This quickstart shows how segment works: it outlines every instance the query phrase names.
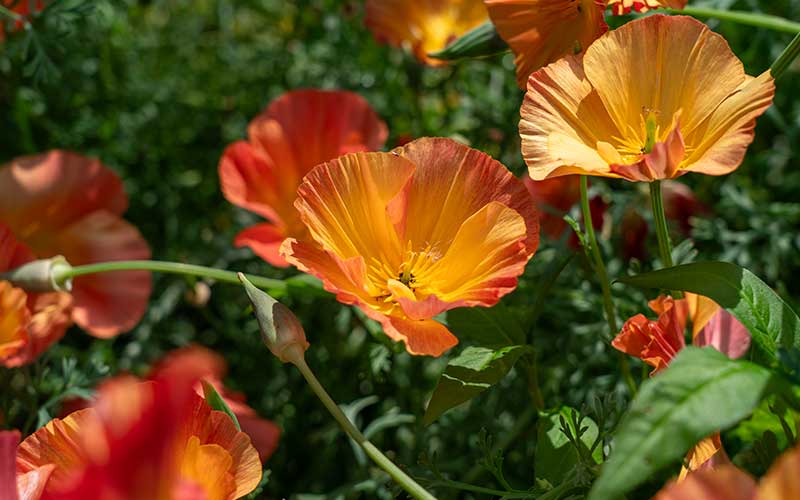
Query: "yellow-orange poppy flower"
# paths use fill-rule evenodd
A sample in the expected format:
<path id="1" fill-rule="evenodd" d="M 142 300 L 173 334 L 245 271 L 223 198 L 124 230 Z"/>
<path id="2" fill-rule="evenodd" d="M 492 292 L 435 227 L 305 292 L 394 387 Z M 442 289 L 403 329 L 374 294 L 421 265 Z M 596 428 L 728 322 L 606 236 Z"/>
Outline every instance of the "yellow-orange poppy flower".
<path id="1" fill-rule="evenodd" d="M 447 65 L 446 61 L 429 57 L 427 54 L 445 49 L 451 42 L 487 20 L 487 13 L 482 0 L 367 0 L 365 23 L 378 41 L 410 50 L 419 61 L 431 66 Z"/>
<path id="2" fill-rule="evenodd" d="M 539 179 L 571 174 L 594 175 L 644 181 L 677 177 L 691 171 L 714 175 L 728 174 L 739 166 L 754 135 L 755 120 L 771 105 L 775 90 L 773 77 L 767 72 L 755 78 L 748 76 L 724 39 L 691 17 L 655 15 L 631 22 L 601 37 L 589 47 L 583 56 L 569 56 L 532 74 L 521 112 L 520 130 L 523 155 L 532 178 Z"/>
<path id="3" fill-rule="evenodd" d="M 100 389 L 94 407 L 77 411 L 62 419 L 54 419 L 23 441 L 18 448 L 17 471 L 20 475 L 47 465 L 54 466 L 45 490 L 45 497 L 63 500 L 103 500 L 113 498 L 144 498 L 156 500 L 179 498 L 215 500 L 231 500 L 246 495 L 258 485 L 261 477 L 261 466 L 257 453 L 246 434 L 237 430 L 231 418 L 223 412 L 213 411 L 192 387 L 201 373 L 192 374 L 188 366 L 181 377 L 171 376 L 144 383 L 132 377 L 122 377 L 111 380 Z"/>
<path id="4" fill-rule="evenodd" d="M 291 264 L 322 279 L 327 290 L 334 292 L 342 303 L 358 305 L 369 317 L 381 322 L 388 337 L 404 342 L 409 353 L 437 356 L 458 342 L 454 335 L 432 317 L 451 308 L 470 306 L 491 306 L 517 286 L 517 279 L 539 244 L 538 214 L 524 185 L 500 163 L 483 153 L 445 138 L 422 138 L 388 153 L 363 153 L 347 155 L 313 169 L 298 190 L 297 207 L 313 241 L 286 240 L 281 250 Z"/>
<path id="5" fill-rule="evenodd" d="M 565 56 L 582 52 L 595 40 L 608 29 L 604 19 L 605 4 L 603 0 L 485 0 L 489 15 L 498 33 L 514 52 L 518 85 L 525 90 L 529 75 L 540 68 Z"/>
<path id="6" fill-rule="evenodd" d="M 50 464 L 33 469 L 25 473 L 17 473 L 16 462 L 17 448 L 20 436 L 19 431 L 0 431 L 0 499 L 7 500 L 37 500 L 41 498 L 54 466 Z"/>
<path id="7" fill-rule="evenodd" d="M 28 260 L 63 255 L 73 266 L 113 260 L 147 259 L 151 256 L 148 246 L 137 229 L 121 217 L 127 208 L 128 201 L 120 179 L 97 160 L 66 151 L 52 151 L 46 154 L 17 158 L 0 168 L 0 223 L 8 228 L 20 245 L 24 246 L 29 255 Z M 77 277 L 73 283 L 71 316 L 75 323 L 92 335 L 103 338 L 112 337 L 135 326 L 145 311 L 151 288 L 150 274 L 142 271 L 123 271 Z"/>
<path id="8" fill-rule="evenodd" d="M 219 165 L 219 174 L 223 193 L 230 202 L 267 218 L 268 222 L 249 227 L 236 236 L 235 246 L 247 246 L 272 265 L 284 267 L 288 265 L 278 251 L 283 240 L 288 237 L 304 238 L 306 231 L 293 205 L 298 187 L 302 179 L 314 166 L 346 153 L 381 149 L 388 135 L 386 126 L 372 109 L 366 100 L 354 93 L 342 91 L 302 90 L 286 93 L 271 103 L 266 110 L 251 122 L 248 129 L 249 140 L 234 143 L 225 150 Z"/>
<path id="9" fill-rule="evenodd" d="M 608 0 L 608 5 L 614 15 L 621 15 L 630 13 L 633 11 L 642 13 L 654 9 L 662 8 L 677 9 L 683 9 L 687 3 L 687 0 Z"/>

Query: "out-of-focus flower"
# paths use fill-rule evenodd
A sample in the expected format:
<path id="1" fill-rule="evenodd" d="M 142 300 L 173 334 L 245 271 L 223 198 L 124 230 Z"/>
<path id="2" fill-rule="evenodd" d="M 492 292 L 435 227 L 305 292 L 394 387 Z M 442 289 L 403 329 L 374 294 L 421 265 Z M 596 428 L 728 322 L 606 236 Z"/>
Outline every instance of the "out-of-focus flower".
<path id="1" fill-rule="evenodd" d="M 517 81 L 520 88 L 525 89 L 530 75 L 535 71 L 565 56 L 583 52 L 594 41 L 608 29 L 604 19 L 605 2 L 601 0 L 485 0 L 486 7 L 498 33 L 514 52 L 517 71 Z"/>
<path id="2" fill-rule="evenodd" d="M 210 383 L 223 398 L 237 418 L 243 431 L 248 435 L 257 451 L 262 462 L 267 460 L 277 448 L 280 436 L 280 428 L 272 422 L 258 416 L 253 408 L 247 405 L 245 395 L 231 391 L 225 387 L 222 381 L 227 373 L 227 365 L 224 358 L 212 351 L 197 345 L 193 345 L 170 352 L 152 368 L 149 377 L 155 379 L 173 377 L 175 370 L 182 370 L 190 366 L 199 373 L 203 381 Z M 203 396 L 202 384 L 198 382 L 194 388 L 198 395 Z"/>
<path id="3" fill-rule="evenodd" d="M 16 456 L 20 435 L 19 431 L 0 431 L 0 497 L 4 500 L 37 500 L 41 497 L 54 466 L 50 464 L 35 468 L 25 473 L 18 474 L 16 468 Z"/>
<path id="4" fill-rule="evenodd" d="M 702 470 L 689 475 L 684 481 L 672 482 L 662 489 L 653 499 L 658 500 L 792 500 L 800 498 L 800 478 L 797 473 L 800 468 L 800 448 L 797 447 L 784 453 L 772 466 L 758 484 L 749 474 L 732 465 L 724 465 L 718 468 Z"/>
<path id="5" fill-rule="evenodd" d="M 390 338 L 404 341 L 410 353 L 438 356 L 458 342 L 453 333 L 432 318 L 449 309 L 467 306 L 491 306 L 517 286 L 517 279 L 536 250 L 539 238 L 538 214 L 525 187 L 504 166 L 487 155 L 448 139 L 423 137 L 389 153 L 364 153 L 347 155 L 320 166 L 308 174 L 299 189 L 296 205 L 314 241 L 287 240 L 281 249 L 289 262 L 322 279 L 326 289 L 337 294 L 338 301 L 359 306 L 368 316 L 380 322 Z"/>
<path id="6" fill-rule="evenodd" d="M 31 9 L 31 0 L 0 0 L 0 4 L 8 9 L 12 12 L 22 17 L 23 19 L 27 18 L 32 14 Z M 5 18 L 0 18 L 0 41 L 4 40 L 6 35 L 5 30 Z M 39 12 L 44 9 L 45 5 L 44 0 L 36 0 L 34 4 L 34 12 Z M 24 23 L 21 19 L 14 22 L 14 29 L 18 30 L 23 28 Z"/>
<path id="7" fill-rule="evenodd" d="M 237 430 L 231 418 L 224 413 L 213 410 L 192 388 L 202 374 L 202 367 L 186 366 L 147 383 L 131 377 L 114 378 L 99 389 L 97 401 L 92 407 L 75 412 L 63 419 L 55 419 L 24 440 L 18 450 L 17 471 L 22 474 L 49 464 L 55 465 L 45 491 L 45 498 L 61 500 L 103 500 L 124 498 L 222 500 L 240 498 L 253 490 L 261 479 L 261 466 L 257 453 L 246 434 Z"/>
<path id="8" fill-rule="evenodd" d="M 286 237 L 301 239 L 307 236 L 307 232 L 293 204 L 297 188 L 305 175 L 315 166 L 347 153 L 380 149 L 388 135 L 386 126 L 363 98 L 354 93 L 341 91 L 301 90 L 286 93 L 271 103 L 267 109 L 250 123 L 248 130 L 248 140 L 234 143 L 225 150 L 219 165 L 219 174 L 223 193 L 230 202 L 267 218 L 269 222 L 258 224 L 239 233 L 234 241 L 236 246 L 247 246 L 273 266 L 288 266 L 277 250 Z"/>
<path id="9" fill-rule="evenodd" d="M 521 112 L 520 130 L 523 155 L 533 179 L 542 179 L 577 173 L 644 181 L 679 177 L 689 171 L 721 176 L 739 167 L 754 136 L 755 120 L 771 105 L 775 90 L 774 81 L 768 70 L 757 78 L 749 77 L 723 37 L 714 33 L 704 24 L 690 17 L 655 15 L 636 20 L 606 34 L 593 43 L 582 56 L 569 56 L 538 71 L 531 76 Z"/>
<path id="10" fill-rule="evenodd" d="M 643 13 L 653 9 L 663 8 L 676 9 L 683 9 L 687 3 L 687 0 L 608 0 L 608 5 L 614 15 L 619 15 L 628 14 L 633 11 Z"/>
<path id="11" fill-rule="evenodd" d="M 366 25 L 378 41 L 410 50 L 419 61 L 431 66 L 447 65 L 446 61 L 428 57 L 429 53 L 440 51 L 448 46 L 454 40 L 487 20 L 487 13 L 482 0 L 367 0 L 365 21 Z"/>
<path id="12" fill-rule="evenodd" d="M 149 248 L 137 229 L 121 217 L 127 207 L 128 201 L 119 178 L 99 161 L 66 151 L 52 151 L 45 154 L 18 158 L 0 168 L 0 223 L 8 227 L 26 255 L 25 260 L 63 255 L 73 266 L 106 261 L 150 258 Z M 150 274 L 142 271 L 122 271 L 76 277 L 73 283 L 71 316 L 73 321 L 92 335 L 103 338 L 114 336 L 133 327 L 144 313 L 151 290 Z M 8 270 L 21 261 L 4 266 Z"/>

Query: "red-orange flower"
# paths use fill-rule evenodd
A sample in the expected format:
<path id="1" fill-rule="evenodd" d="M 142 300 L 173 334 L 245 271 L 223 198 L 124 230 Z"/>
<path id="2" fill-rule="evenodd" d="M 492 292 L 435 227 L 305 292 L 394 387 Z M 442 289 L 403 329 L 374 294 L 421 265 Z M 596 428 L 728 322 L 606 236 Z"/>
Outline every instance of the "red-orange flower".
<path id="1" fill-rule="evenodd" d="M 18 158 L 0 168 L 0 221 L 29 252 L 28 260 L 63 255 L 73 266 L 104 261 L 150 258 L 149 248 L 136 228 L 121 218 L 127 207 L 128 201 L 119 178 L 97 160 L 66 151 L 52 151 L 45 154 Z M 150 273 L 138 271 L 123 271 L 77 277 L 73 283 L 71 317 L 77 324 L 94 336 L 105 338 L 114 336 L 135 326 L 145 311 L 151 288 Z"/>
<path id="2" fill-rule="evenodd" d="M 211 384 L 223 398 L 237 418 L 243 431 L 248 435 L 257 451 L 262 462 L 266 461 L 277 448 L 280 436 L 280 428 L 272 422 L 258 416 L 253 408 L 247 405 L 244 395 L 230 391 L 225 387 L 222 381 L 227 371 L 227 365 L 223 357 L 208 349 L 197 345 L 186 347 L 172 351 L 153 367 L 150 373 L 149 378 L 169 378 L 177 375 L 188 366 L 200 373 L 202 380 Z M 195 386 L 195 390 L 199 395 L 203 395 L 202 385 L 198 382 Z"/>
<path id="3" fill-rule="evenodd" d="M 594 175 L 640 181 L 674 178 L 690 172 L 718 175 L 730 173 L 740 165 L 754 136 L 755 121 L 771 105 L 775 91 L 774 80 L 768 71 L 757 77 L 748 76 L 725 40 L 702 23 L 690 17 L 655 15 L 633 21 L 600 37 L 580 56 L 568 56 L 532 74 L 521 110 L 520 131 L 523 155 L 532 178 L 541 179 L 572 174 Z"/>
<path id="4" fill-rule="evenodd" d="M 514 52 L 517 71 L 517 81 L 520 88 L 525 89 L 529 75 L 535 71 L 567 55 L 582 53 L 595 40 L 608 29 L 604 20 L 605 0 L 485 0 L 486 7 L 498 33 Z"/>
<path id="5" fill-rule="evenodd" d="M 1 0 L 0 5 L 1 5 L 7 8 L 12 12 L 24 18 L 26 18 L 31 15 L 31 0 Z M 44 9 L 45 5 L 44 0 L 36 0 L 34 6 L 34 12 L 38 12 Z M 0 41 L 5 40 L 5 19 L 0 19 Z M 14 29 L 18 30 L 23 27 L 23 21 L 18 20 L 14 22 Z"/>
<path id="6" fill-rule="evenodd" d="M 18 431 L 0 431 L 0 499 L 7 500 L 37 500 L 41 497 L 54 466 L 50 464 L 39 467 L 22 474 L 17 474 L 16 465 L 17 446 L 21 435 Z"/>
<path id="7" fill-rule="evenodd" d="M 467 306 L 491 306 L 517 286 L 517 279 L 538 247 L 538 215 L 523 184 L 499 163 L 483 153 L 448 139 L 423 137 L 389 153 L 363 153 L 347 155 L 319 166 L 309 173 L 298 190 L 297 207 L 313 241 L 287 240 L 281 249 L 288 261 L 302 270 L 318 276 L 342 303 L 358 305 L 369 317 L 381 322 L 389 338 L 405 341 L 408 352 L 438 356 L 458 342 L 449 329 L 431 318 L 449 309 Z"/>
<path id="8" fill-rule="evenodd" d="M 429 57 L 429 53 L 440 51 L 445 48 L 453 41 L 487 20 L 487 12 L 481 0 L 367 0 L 365 23 L 378 41 L 399 47 L 404 47 L 412 52 L 419 61 L 431 66 L 447 65 L 446 61 Z"/>
<path id="9" fill-rule="evenodd" d="M 608 0 L 608 5 L 614 15 L 620 15 L 627 14 L 633 11 L 642 13 L 654 9 L 662 8 L 677 9 L 683 9 L 687 3 L 687 0 Z"/>
<path id="10" fill-rule="evenodd" d="M 234 423 L 225 413 L 214 411 L 192 388 L 201 372 L 192 373 L 192 366 L 178 371 L 182 375 L 141 382 L 131 377 L 119 377 L 102 386 L 94 407 L 77 411 L 62 419 L 55 419 L 24 440 L 18 449 L 17 474 L 25 473 L 47 465 L 54 465 L 44 498 L 60 500 L 99 500 L 135 498 L 159 500 L 179 498 L 217 500 L 240 498 L 254 489 L 260 481 L 261 467 L 257 453 L 246 434 L 236 430 Z"/>
<path id="11" fill-rule="evenodd" d="M 267 109 L 250 123 L 248 130 L 249 140 L 236 142 L 226 149 L 219 164 L 219 174 L 223 193 L 230 202 L 267 218 L 269 222 L 259 224 L 246 229 L 236 236 L 235 246 L 247 246 L 272 265 L 288 266 L 277 250 L 286 237 L 304 238 L 307 233 L 293 204 L 300 181 L 314 166 L 346 153 L 379 149 L 385 141 L 388 133 L 385 125 L 362 97 L 350 92 L 338 91 L 302 90 L 287 93 L 272 102 Z"/>

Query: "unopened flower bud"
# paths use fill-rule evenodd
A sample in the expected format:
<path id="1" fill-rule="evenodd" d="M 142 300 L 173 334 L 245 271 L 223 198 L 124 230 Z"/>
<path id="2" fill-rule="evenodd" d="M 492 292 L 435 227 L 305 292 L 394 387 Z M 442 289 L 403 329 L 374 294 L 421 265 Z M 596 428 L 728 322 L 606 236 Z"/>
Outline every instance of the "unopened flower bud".
<path id="1" fill-rule="evenodd" d="M 10 271 L 0 274 L 0 280 L 5 280 L 22 289 L 29 292 L 40 293 L 59 291 L 64 292 L 71 292 L 72 284 L 70 279 L 62 280 L 58 277 L 72 268 L 63 256 L 57 256 L 49 259 L 43 259 L 30 262 Z"/>
<path id="2" fill-rule="evenodd" d="M 295 315 L 285 306 L 252 284 L 242 273 L 238 273 L 239 279 L 243 284 L 254 309 L 259 325 L 263 341 L 273 354 L 284 363 L 290 362 L 294 364 L 301 359 L 310 345 L 306 339 L 303 327 Z"/>

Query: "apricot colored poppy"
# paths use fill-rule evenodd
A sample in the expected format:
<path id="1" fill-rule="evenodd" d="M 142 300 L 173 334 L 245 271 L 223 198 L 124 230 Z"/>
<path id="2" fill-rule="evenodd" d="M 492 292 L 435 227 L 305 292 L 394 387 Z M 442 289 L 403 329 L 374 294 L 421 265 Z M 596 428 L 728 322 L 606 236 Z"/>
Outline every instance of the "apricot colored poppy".
<path id="1" fill-rule="evenodd" d="M 286 237 L 303 239 L 307 233 L 293 204 L 297 188 L 304 177 L 314 166 L 346 153 L 381 149 L 387 137 L 387 128 L 365 99 L 354 93 L 342 91 L 300 90 L 287 93 L 274 100 L 248 127 L 248 140 L 235 142 L 224 151 L 219 166 L 219 174 L 223 193 L 230 202 L 265 217 L 270 221 L 247 228 L 236 236 L 235 245 L 248 247 L 272 265 L 284 267 L 288 265 L 279 254 L 279 247 Z"/>
<path id="2" fill-rule="evenodd" d="M 54 466 L 50 464 L 39 467 L 22 474 L 17 474 L 16 465 L 17 448 L 20 437 L 19 431 L 0 431 L 0 497 L 4 500 L 37 500 L 41 497 Z"/>
<path id="3" fill-rule="evenodd" d="M 485 0 L 486 7 L 499 35 L 511 48 L 515 55 L 517 81 L 520 88 L 525 89 L 530 75 L 535 71 L 565 56 L 583 52 L 591 43 L 609 29 L 604 19 L 605 0 Z"/>
<path id="4" fill-rule="evenodd" d="M 419 62 L 432 66 L 447 65 L 446 61 L 433 58 L 427 55 L 444 49 L 453 41 L 487 20 L 487 13 L 482 0 L 367 0 L 366 9 L 365 24 L 379 42 L 386 43 L 396 47 L 402 47 L 412 52 Z"/>
<path id="5" fill-rule="evenodd" d="M 533 179 L 542 179 L 571 174 L 594 175 L 640 181 L 674 178 L 690 172 L 718 175 L 728 174 L 739 166 L 754 135 L 755 120 L 771 105 L 775 90 L 774 81 L 769 71 L 755 78 L 748 76 L 724 39 L 691 17 L 655 15 L 633 21 L 604 35 L 592 44 L 582 56 L 569 56 L 538 71 L 531 76 L 521 111 L 520 131 L 523 155 Z"/>
<path id="6" fill-rule="evenodd" d="M 628 14 L 632 12 L 638 12 L 643 13 L 651 10 L 660 8 L 679 9 L 683 9 L 687 3 L 687 0 L 608 0 L 608 5 L 614 15 L 619 15 Z"/>
<path id="7" fill-rule="evenodd" d="M 346 155 L 318 167 L 308 174 L 299 189 L 296 206 L 309 230 L 312 241 L 287 240 L 281 250 L 291 264 L 322 279 L 326 289 L 336 294 L 339 301 L 359 306 L 368 316 L 380 322 L 389 338 L 404 342 L 409 353 L 438 356 L 458 342 L 454 334 L 432 317 L 449 309 L 468 306 L 491 306 L 517 286 L 517 279 L 536 250 L 539 238 L 538 214 L 525 187 L 503 165 L 483 153 L 445 138 L 421 138 L 389 153 L 362 153 Z"/>
<path id="8" fill-rule="evenodd" d="M 274 423 L 258 416 L 253 408 L 247 405 L 246 400 L 243 394 L 233 392 L 224 386 L 223 380 L 227 372 L 227 364 L 223 357 L 210 350 L 198 345 L 194 345 L 172 351 L 152 367 L 149 378 L 166 378 L 172 376 L 177 371 L 183 370 L 187 365 L 202 373 L 201 378 L 212 385 L 223 398 L 237 418 L 243 431 L 249 436 L 253 445 L 256 449 L 262 462 L 268 459 L 277 448 L 280 436 L 280 428 Z M 194 387 L 198 395 L 203 395 L 202 385 L 198 382 Z"/>
<path id="9" fill-rule="evenodd" d="M 49 464 L 54 466 L 44 497 L 63 500 L 79 499 L 144 498 L 156 500 L 178 498 L 221 500 L 239 498 L 251 492 L 260 482 L 261 468 L 257 453 L 246 434 L 237 430 L 232 420 L 224 413 L 211 410 L 205 400 L 196 394 L 193 387 L 201 373 L 189 367 L 167 377 L 143 383 L 130 376 L 113 379 L 100 388 L 94 406 L 73 413 L 63 419 L 54 419 L 23 441 L 18 450 L 17 471 L 22 474 Z"/>
<path id="10" fill-rule="evenodd" d="M 113 260 L 147 259 L 151 256 L 148 246 L 137 229 L 121 217 L 127 207 L 128 202 L 121 180 L 109 169 L 96 160 L 71 152 L 55 150 L 44 154 L 17 158 L 0 168 L 0 222 L 8 227 L 16 238 L 37 258 L 47 258 L 62 254 L 73 266 Z M 74 280 L 71 294 L 73 299 L 72 318 L 78 325 L 92 335 L 103 338 L 112 337 L 135 326 L 145 311 L 151 288 L 150 274 L 142 271 L 123 271 L 82 276 Z"/>

